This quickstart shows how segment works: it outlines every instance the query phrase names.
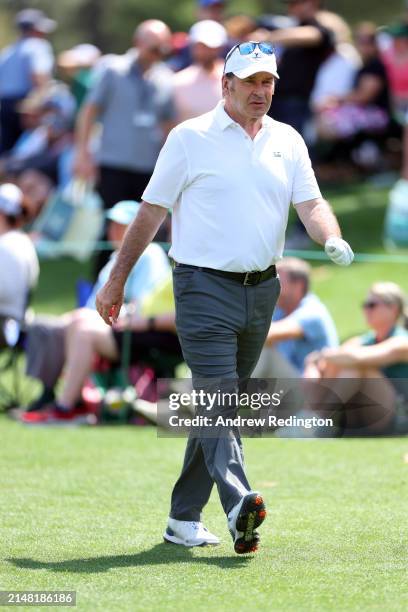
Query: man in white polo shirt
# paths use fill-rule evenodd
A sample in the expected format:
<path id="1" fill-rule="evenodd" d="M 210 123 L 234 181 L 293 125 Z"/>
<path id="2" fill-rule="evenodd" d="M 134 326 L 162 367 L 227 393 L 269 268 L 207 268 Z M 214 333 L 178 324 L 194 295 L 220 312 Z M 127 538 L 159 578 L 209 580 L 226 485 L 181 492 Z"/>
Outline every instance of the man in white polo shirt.
<path id="1" fill-rule="evenodd" d="M 354 257 L 349 245 L 342 239 L 337 221 L 328 204 L 321 196 L 304 142 L 295 129 L 266 117 L 278 77 L 274 49 L 269 43 L 246 42 L 233 47 L 227 56 L 222 80 L 223 100 L 213 111 L 182 123 L 172 130 L 161 152 L 152 177 L 143 195 L 144 204 L 130 227 L 109 279 L 97 296 L 96 305 L 106 324 L 116 320 L 123 300 L 123 286 L 130 270 L 156 232 L 168 209 L 172 209 L 172 245 L 170 253 L 176 263 L 173 276 L 176 305 L 176 323 L 184 357 L 191 370 L 195 387 L 222 388 L 222 393 L 237 389 L 237 382 L 248 379 L 259 357 L 279 293 L 275 262 L 281 258 L 290 202 L 294 205 L 311 238 L 325 247 L 327 255 L 339 265 L 349 265 Z M 216 483 L 237 553 L 254 552 L 258 545 L 257 528 L 265 518 L 266 512 L 262 496 L 251 489 L 244 471 L 241 443 L 237 427 L 224 428 L 220 434 L 202 427 L 197 435 L 191 435 L 188 441 L 182 472 L 174 488 L 165 540 L 188 547 L 219 542 L 201 523 L 201 513 Z M 237 408 L 217 405 L 212 408 L 212 415 L 235 416 Z"/>

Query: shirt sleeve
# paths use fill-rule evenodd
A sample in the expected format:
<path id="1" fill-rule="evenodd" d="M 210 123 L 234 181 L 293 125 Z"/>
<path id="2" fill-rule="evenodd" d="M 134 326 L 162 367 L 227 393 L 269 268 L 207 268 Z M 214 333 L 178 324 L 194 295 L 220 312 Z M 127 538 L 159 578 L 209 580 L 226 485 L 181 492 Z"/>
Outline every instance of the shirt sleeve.
<path id="1" fill-rule="evenodd" d="M 321 193 L 319 188 L 317 182 L 306 145 L 302 137 L 295 131 L 294 150 L 294 161 L 295 165 L 292 192 L 292 202 L 294 206 L 303 202 L 321 197 Z"/>
<path id="2" fill-rule="evenodd" d="M 45 40 L 33 39 L 29 47 L 29 58 L 31 70 L 35 74 L 51 74 L 54 66 L 54 58 L 52 48 L 49 42 Z"/>
<path id="3" fill-rule="evenodd" d="M 322 321 L 319 317 L 315 315 L 313 309 L 305 304 L 294 310 L 287 318 L 287 320 L 295 321 L 301 328 L 303 333 L 303 337 L 311 341 L 316 341 L 324 336 Z"/>
<path id="4" fill-rule="evenodd" d="M 103 71 L 94 82 L 93 86 L 87 96 L 85 102 L 88 103 L 94 104 L 102 109 L 106 106 L 109 98 L 112 84 L 112 80 L 113 76 L 112 72 L 109 68 L 105 68 Z"/>
<path id="5" fill-rule="evenodd" d="M 165 207 L 170 209 L 174 207 L 182 192 L 188 184 L 188 160 L 186 152 L 180 136 L 176 128 L 171 131 L 160 153 L 152 176 L 141 198 L 148 203 Z"/>

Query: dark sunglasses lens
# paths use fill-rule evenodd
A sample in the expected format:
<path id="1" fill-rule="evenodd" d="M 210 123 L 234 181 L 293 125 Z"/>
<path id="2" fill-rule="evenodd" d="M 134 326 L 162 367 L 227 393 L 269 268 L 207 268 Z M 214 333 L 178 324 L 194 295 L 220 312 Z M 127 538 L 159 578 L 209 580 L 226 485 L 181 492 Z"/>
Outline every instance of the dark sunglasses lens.
<path id="1" fill-rule="evenodd" d="M 270 43 L 264 42 L 262 42 L 258 44 L 260 50 L 265 54 L 270 54 L 270 55 L 274 54 L 274 48 L 272 44 Z"/>
<path id="2" fill-rule="evenodd" d="M 374 309 L 380 303 L 373 301 L 365 301 L 367 302 L 363 302 L 362 307 L 365 309 Z"/>

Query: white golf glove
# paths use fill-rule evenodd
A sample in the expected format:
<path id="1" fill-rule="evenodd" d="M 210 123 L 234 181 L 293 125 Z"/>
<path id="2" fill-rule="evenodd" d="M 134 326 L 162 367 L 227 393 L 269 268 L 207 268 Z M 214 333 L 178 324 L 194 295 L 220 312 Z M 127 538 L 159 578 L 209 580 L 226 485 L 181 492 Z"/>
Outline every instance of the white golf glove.
<path id="1" fill-rule="evenodd" d="M 332 261 L 338 265 L 343 266 L 347 266 L 351 264 L 354 258 L 354 254 L 349 244 L 344 240 L 336 236 L 331 236 L 326 240 L 325 245 L 325 251 L 327 255 Z"/>

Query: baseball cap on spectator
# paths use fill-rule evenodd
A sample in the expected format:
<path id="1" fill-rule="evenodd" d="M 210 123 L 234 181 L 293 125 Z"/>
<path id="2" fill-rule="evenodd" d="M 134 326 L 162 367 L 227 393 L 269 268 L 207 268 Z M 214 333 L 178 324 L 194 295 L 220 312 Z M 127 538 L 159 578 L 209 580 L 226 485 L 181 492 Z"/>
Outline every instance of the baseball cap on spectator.
<path id="1" fill-rule="evenodd" d="M 226 0 L 199 0 L 198 3 L 200 7 L 208 7 L 213 5 L 224 4 L 226 3 Z"/>
<path id="2" fill-rule="evenodd" d="M 223 47 L 228 41 L 227 33 L 224 27 L 216 21 L 210 20 L 203 20 L 194 24 L 189 31 L 189 39 L 191 44 L 201 43 L 210 48 L 216 48 Z"/>
<path id="3" fill-rule="evenodd" d="M 232 73 L 239 78 L 242 79 L 246 78 L 258 72 L 267 72 L 279 79 L 276 57 L 275 53 L 268 54 L 260 52 L 258 47 L 255 48 L 253 52 L 247 55 L 242 55 L 237 46 L 227 58 L 225 63 L 224 74 Z"/>
<path id="4" fill-rule="evenodd" d="M 0 212 L 7 216 L 16 217 L 20 215 L 23 211 L 22 202 L 23 204 L 23 194 L 21 190 L 15 184 L 9 183 L 5 183 L 0 186 Z"/>
<path id="5" fill-rule="evenodd" d="M 53 32 L 57 26 L 57 22 L 47 17 L 43 11 L 36 9 L 24 9 L 17 14 L 15 21 L 17 27 L 23 30 L 28 30 L 33 29 L 39 32 L 46 34 Z"/>
<path id="6" fill-rule="evenodd" d="M 110 209 L 106 213 L 106 218 L 117 223 L 121 225 L 129 225 L 136 216 L 141 205 L 139 202 L 131 200 L 124 200 L 117 203 Z"/>
<path id="7" fill-rule="evenodd" d="M 72 48 L 60 53 L 58 57 L 58 65 L 63 68 L 84 68 L 93 66 L 101 56 L 101 51 L 94 45 L 85 43 L 77 45 Z"/>

